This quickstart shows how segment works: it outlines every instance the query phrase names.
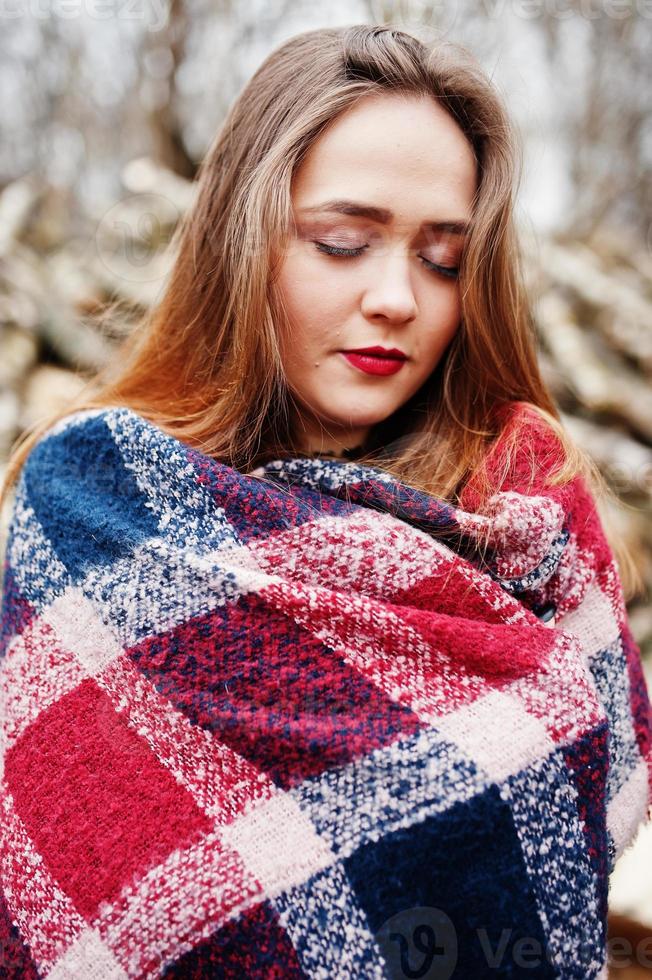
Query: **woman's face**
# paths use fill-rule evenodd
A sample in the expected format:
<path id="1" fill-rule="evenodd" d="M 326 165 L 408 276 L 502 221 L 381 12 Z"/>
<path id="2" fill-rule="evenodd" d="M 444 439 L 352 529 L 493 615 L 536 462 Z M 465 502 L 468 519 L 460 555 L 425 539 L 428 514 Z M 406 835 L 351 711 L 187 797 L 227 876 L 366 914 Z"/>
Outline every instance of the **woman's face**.
<path id="1" fill-rule="evenodd" d="M 373 426 L 389 417 L 421 387 L 436 366 L 458 326 L 461 313 L 459 286 L 456 275 L 476 188 L 476 164 L 470 144 L 454 120 L 431 98 L 393 94 L 368 97 L 339 117 L 314 144 L 293 177 L 292 198 L 295 227 L 283 257 L 276 286 L 289 320 L 289 333 L 280 339 L 286 379 L 301 413 L 294 421 L 295 437 L 303 451 L 339 450 L 361 444 Z M 347 356 L 347 352 L 374 347 L 401 353 L 400 360 Z M 345 254 L 327 254 L 335 249 Z"/>

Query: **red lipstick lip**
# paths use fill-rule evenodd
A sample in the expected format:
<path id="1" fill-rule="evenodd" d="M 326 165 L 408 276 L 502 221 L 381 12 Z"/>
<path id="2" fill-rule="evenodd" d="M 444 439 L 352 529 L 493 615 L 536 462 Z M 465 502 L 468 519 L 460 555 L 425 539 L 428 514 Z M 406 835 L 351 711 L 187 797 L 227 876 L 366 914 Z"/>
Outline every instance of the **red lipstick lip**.
<path id="1" fill-rule="evenodd" d="M 406 362 L 405 356 L 398 357 L 394 356 L 380 356 L 376 353 L 371 354 L 366 351 L 362 352 L 346 351 L 342 351 L 342 356 L 357 370 L 369 375 L 380 376 L 388 376 L 393 375 L 402 370 L 403 366 Z"/>
<path id="2" fill-rule="evenodd" d="M 407 356 L 403 352 L 396 348 L 388 349 L 378 346 L 368 347 L 368 348 L 346 350 L 342 353 L 353 353 L 369 355 L 375 355 L 387 358 L 406 360 Z"/>

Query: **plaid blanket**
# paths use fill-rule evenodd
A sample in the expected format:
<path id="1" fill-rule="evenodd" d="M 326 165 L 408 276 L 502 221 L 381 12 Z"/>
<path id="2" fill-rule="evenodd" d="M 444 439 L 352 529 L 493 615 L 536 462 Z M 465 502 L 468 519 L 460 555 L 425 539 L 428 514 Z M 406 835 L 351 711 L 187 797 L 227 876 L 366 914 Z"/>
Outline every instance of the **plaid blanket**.
<path id="1" fill-rule="evenodd" d="M 458 508 L 402 484 L 379 467 L 309 458 L 275 460 L 245 475 L 200 454 L 127 408 L 75 412 L 49 429 L 32 450 L 17 485 L 6 552 L 1 628 L 2 776 L 0 790 L 0 976 L 51 980 L 155 977 L 286 978 L 486 977 L 604 978 L 608 872 L 651 811 L 650 705 L 616 570 L 592 497 L 580 477 L 563 488 L 525 487 L 528 459 L 519 457 L 485 507 L 478 507 L 472 482 Z M 525 449 L 535 447 L 542 477 L 552 458 L 544 435 L 518 411 Z"/>

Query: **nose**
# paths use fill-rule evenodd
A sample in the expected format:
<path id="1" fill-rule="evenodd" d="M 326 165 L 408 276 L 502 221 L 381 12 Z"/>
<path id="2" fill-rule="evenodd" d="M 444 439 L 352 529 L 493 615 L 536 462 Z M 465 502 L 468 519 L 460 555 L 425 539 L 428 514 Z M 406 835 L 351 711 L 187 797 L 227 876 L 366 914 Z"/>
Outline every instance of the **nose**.
<path id="1" fill-rule="evenodd" d="M 397 323 L 410 322 L 416 317 L 418 310 L 416 298 L 411 280 L 410 257 L 406 249 L 399 247 L 393 251 L 387 250 L 370 269 L 372 278 L 363 295 L 361 309 L 364 316 L 369 319 L 383 318 Z"/>

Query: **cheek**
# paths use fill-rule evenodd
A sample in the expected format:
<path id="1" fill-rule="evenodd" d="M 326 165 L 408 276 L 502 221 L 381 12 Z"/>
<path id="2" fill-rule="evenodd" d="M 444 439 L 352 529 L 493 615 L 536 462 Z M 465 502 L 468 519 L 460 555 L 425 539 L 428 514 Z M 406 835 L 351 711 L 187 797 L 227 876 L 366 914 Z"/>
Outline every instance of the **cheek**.
<path id="1" fill-rule="evenodd" d="M 314 320 L 320 312 L 323 317 L 329 317 L 336 311 L 347 307 L 357 297 L 357 289 L 351 275 L 352 269 L 343 263 L 340 267 L 331 267 L 317 251 L 310 251 L 312 246 L 305 242 L 299 242 L 287 251 L 277 279 L 277 289 L 282 294 L 287 309 L 297 321 L 311 316 Z"/>
<path id="2" fill-rule="evenodd" d="M 287 364 L 301 358 L 301 355 L 309 344 L 309 339 L 312 332 L 310 318 L 306 313 L 308 306 L 308 291 L 306 287 L 306 278 L 302 271 L 300 262 L 295 258 L 287 258 L 276 281 L 275 288 L 280 310 L 278 327 L 280 345 L 284 360 Z"/>
<path id="3" fill-rule="evenodd" d="M 327 281 L 320 279 L 316 285 L 314 270 L 309 273 L 301 267 L 307 264 L 296 261 L 286 264 L 278 278 L 276 288 L 288 321 L 283 326 L 280 339 L 282 351 L 292 363 L 302 363 L 319 355 L 333 350 L 342 332 L 341 328 L 343 300 L 342 290 L 330 287 Z"/>
<path id="4" fill-rule="evenodd" d="M 280 335 L 280 344 L 281 356 L 285 373 L 289 380 L 296 384 L 301 379 L 304 383 L 317 364 L 322 360 L 322 355 L 327 346 L 322 324 L 308 312 L 303 304 L 293 305 L 298 298 L 294 297 L 291 301 L 286 301 L 286 309 L 290 322 L 286 324 Z"/>
<path id="5" fill-rule="evenodd" d="M 446 289 L 440 296 L 440 311 L 439 322 L 446 327 L 449 331 L 453 331 L 461 316 L 461 304 L 460 287 L 456 282 L 450 289 Z"/>
<path id="6" fill-rule="evenodd" d="M 421 333 L 418 346 L 420 356 L 434 367 L 439 360 L 444 350 L 455 335 L 459 327 L 461 312 L 461 305 L 457 294 L 446 302 L 442 303 L 432 321 L 437 324 L 436 328 Z"/>

